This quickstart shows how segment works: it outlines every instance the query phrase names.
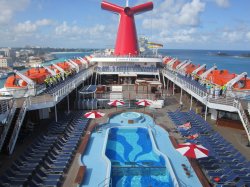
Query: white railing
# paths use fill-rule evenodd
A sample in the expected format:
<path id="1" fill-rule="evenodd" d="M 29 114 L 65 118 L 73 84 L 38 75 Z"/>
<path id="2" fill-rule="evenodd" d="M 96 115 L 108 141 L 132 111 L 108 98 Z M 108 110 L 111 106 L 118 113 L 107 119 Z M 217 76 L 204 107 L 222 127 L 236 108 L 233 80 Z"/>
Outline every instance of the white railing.
<path id="1" fill-rule="evenodd" d="M 9 129 L 15 113 L 16 111 L 16 101 L 14 100 L 11 101 L 13 102 L 9 113 L 7 117 L 6 122 L 4 126 L 4 129 L 0 137 L 0 152 L 5 141 L 5 139 L 7 135 Z"/>
<path id="2" fill-rule="evenodd" d="M 0 114 L 2 114 L 6 113 L 9 109 L 9 101 L 11 100 L 0 100 Z"/>
<path id="3" fill-rule="evenodd" d="M 238 112 L 239 115 L 244 128 L 247 134 L 248 139 L 248 143 L 250 146 L 250 125 L 249 120 L 245 112 L 243 106 L 242 108 L 242 104 L 239 100 L 235 100 L 234 102 L 234 106 L 237 108 Z"/>
<path id="4" fill-rule="evenodd" d="M 194 96 L 200 101 L 205 104 L 206 103 L 210 104 L 208 103 L 216 104 L 225 105 L 234 107 L 234 102 L 235 98 L 231 97 L 223 97 L 213 98 L 208 94 L 204 91 L 202 90 L 198 87 L 177 76 L 177 75 L 168 70 L 163 70 L 162 73 L 166 75 L 167 75 L 168 78 L 183 89 Z"/>
<path id="5" fill-rule="evenodd" d="M 54 100 L 53 96 L 52 96 L 48 94 L 45 94 L 41 95 L 32 97 L 28 97 L 27 101 L 27 105 L 28 107 L 35 104 L 44 104 L 49 103 L 54 101 Z"/>
<path id="6" fill-rule="evenodd" d="M 27 106 L 27 99 L 26 99 L 23 104 L 18 116 L 17 120 L 15 124 L 14 130 L 13 130 L 12 134 L 8 147 L 8 153 L 11 155 L 12 154 L 18 137 L 21 127 L 23 123 L 23 120 L 26 114 Z"/>
<path id="7" fill-rule="evenodd" d="M 192 95 L 195 96 L 195 95 L 200 97 L 195 97 L 203 103 L 207 105 L 212 104 L 224 105 L 234 107 L 235 109 L 236 112 L 237 110 L 240 117 L 240 118 L 248 137 L 249 142 L 250 144 L 250 124 L 248 118 L 240 101 L 240 100 L 233 97 L 228 97 L 210 98 L 208 94 L 197 87 L 189 83 L 168 70 L 163 70 L 162 73 L 166 75 L 172 81 L 183 89 L 188 92 Z M 225 109 L 226 111 L 226 107 L 224 107 Z M 189 92 L 191 91 L 192 93 Z"/>
<path id="8" fill-rule="evenodd" d="M 60 89 L 53 93 L 52 95 L 55 99 L 57 102 L 57 98 L 61 98 L 60 97 L 68 95 L 69 93 L 85 80 L 90 76 L 92 75 L 94 70 L 95 66 L 93 66 L 91 67 L 85 71 L 82 72 L 77 75 L 77 77 L 76 77 L 70 82 L 64 86 Z"/>

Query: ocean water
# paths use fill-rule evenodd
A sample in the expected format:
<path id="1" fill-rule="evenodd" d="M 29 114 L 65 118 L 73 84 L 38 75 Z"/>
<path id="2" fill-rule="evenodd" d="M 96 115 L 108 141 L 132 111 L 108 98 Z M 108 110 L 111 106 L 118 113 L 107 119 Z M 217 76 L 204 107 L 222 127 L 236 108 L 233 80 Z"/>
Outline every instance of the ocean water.
<path id="1" fill-rule="evenodd" d="M 243 72 L 247 72 L 250 78 L 250 57 L 243 57 L 242 55 L 250 54 L 250 51 L 230 51 L 208 50 L 176 50 L 170 49 L 172 50 L 163 49 L 158 52 L 164 56 L 170 56 L 179 58 L 180 60 L 184 60 L 189 59 L 195 64 L 206 64 L 208 68 L 212 67 L 215 63 L 217 65 L 218 69 L 226 69 L 233 73 L 235 73 L 239 74 Z M 217 55 L 219 53 L 225 55 Z"/>
<path id="2" fill-rule="evenodd" d="M 218 69 L 228 69 L 230 72 L 239 74 L 243 72 L 247 72 L 250 78 L 250 57 L 242 57 L 242 54 L 250 54 L 250 51 L 230 51 L 208 50 L 193 50 L 167 49 L 163 49 L 158 52 L 164 56 L 170 56 L 179 58 L 181 60 L 189 59 L 192 60 L 192 63 L 197 64 L 206 64 L 208 68 L 213 66 L 215 64 L 217 65 Z M 86 52 L 82 53 L 59 53 L 55 54 L 58 59 L 50 62 L 45 63 L 49 64 L 66 60 L 67 59 L 77 57 L 85 57 L 83 56 L 88 55 L 91 53 Z M 6 79 L 0 79 L 0 88 L 2 88 L 4 84 L 5 80 Z M 224 55 L 216 55 L 220 52 L 220 53 Z"/>

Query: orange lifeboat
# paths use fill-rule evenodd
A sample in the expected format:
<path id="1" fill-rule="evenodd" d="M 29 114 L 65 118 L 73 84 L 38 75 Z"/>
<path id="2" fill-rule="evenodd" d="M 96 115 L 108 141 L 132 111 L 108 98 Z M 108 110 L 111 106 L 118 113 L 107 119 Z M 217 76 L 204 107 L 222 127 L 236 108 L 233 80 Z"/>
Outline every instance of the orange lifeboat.
<path id="1" fill-rule="evenodd" d="M 57 65 L 63 69 L 65 71 L 70 71 L 71 67 L 68 63 L 64 62 L 60 62 L 62 63 L 57 63 Z"/>
<path id="2" fill-rule="evenodd" d="M 226 83 L 237 76 L 237 74 L 232 73 L 234 74 L 229 73 L 229 71 L 227 70 L 213 70 L 213 71 L 209 73 L 206 79 L 214 84 L 221 86 L 225 85 Z"/>
<path id="3" fill-rule="evenodd" d="M 73 59 L 72 61 L 76 63 L 79 67 L 80 69 L 83 65 L 82 62 L 78 59 Z"/>
<path id="4" fill-rule="evenodd" d="M 176 67 L 182 62 L 180 60 L 176 60 L 178 61 L 175 61 L 172 67 L 172 69 L 174 69 L 175 71 Z"/>
<path id="5" fill-rule="evenodd" d="M 240 91 L 246 90 L 250 90 L 250 79 L 246 78 L 243 78 L 235 84 L 233 86 L 233 90 L 239 91 L 242 90 Z"/>
<path id="6" fill-rule="evenodd" d="M 192 74 L 193 71 L 199 67 L 201 66 L 199 65 L 197 65 L 197 66 L 193 64 L 190 64 L 186 66 L 185 69 L 185 73 L 188 75 Z"/>
<path id="7" fill-rule="evenodd" d="M 166 57 L 163 62 L 164 66 L 165 65 L 173 59 L 170 57 Z"/>

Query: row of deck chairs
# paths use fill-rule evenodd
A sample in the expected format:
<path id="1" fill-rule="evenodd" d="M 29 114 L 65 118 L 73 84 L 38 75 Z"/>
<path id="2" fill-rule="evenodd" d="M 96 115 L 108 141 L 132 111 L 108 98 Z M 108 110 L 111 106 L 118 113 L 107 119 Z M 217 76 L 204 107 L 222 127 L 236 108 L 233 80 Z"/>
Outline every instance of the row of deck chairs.
<path id="1" fill-rule="evenodd" d="M 187 77 L 180 74 L 178 74 L 178 77 L 183 79 L 194 86 L 201 90 L 205 92 L 207 92 L 206 87 L 202 85 L 198 82 L 194 80 L 191 79 L 191 77 Z"/>
<path id="2" fill-rule="evenodd" d="M 78 110 L 86 110 L 97 109 L 98 101 L 97 99 L 78 99 L 76 102 L 76 106 Z"/>
<path id="3" fill-rule="evenodd" d="M 250 187 L 250 162 L 237 150 L 218 133 L 212 129 L 210 124 L 205 121 L 200 115 L 195 114 L 195 112 L 191 110 L 190 112 L 182 112 L 178 111 L 174 112 L 168 112 L 168 115 L 173 122 L 176 126 L 176 130 L 183 136 L 187 137 L 195 133 L 199 134 L 198 138 L 192 139 L 186 139 L 186 142 L 189 142 L 197 144 L 201 144 L 209 150 L 209 157 L 201 158 L 197 160 L 203 171 L 211 183 L 215 186 L 234 186 L 239 187 L 248 186 Z M 186 130 L 179 128 L 179 126 L 190 121 L 191 128 Z M 215 178 L 220 179 L 215 181 Z"/>
<path id="4" fill-rule="evenodd" d="M 28 147 L 20 157 L 14 162 L 10 168 L 6 170 L 4 174 L 0 178 L 0 186 L 61 186 L 63 182 L 64 175 L 68 170 L 78 145 L 79 144 L 85 128 L 86 128 L 88 123 L 88 119 L 82 118 L 83 112 L 79 112 L 66 116 L 65 116 L 63 120 L 59 122 L 50 124 L 47 132 L 37 138 L 32 145 Z"/>

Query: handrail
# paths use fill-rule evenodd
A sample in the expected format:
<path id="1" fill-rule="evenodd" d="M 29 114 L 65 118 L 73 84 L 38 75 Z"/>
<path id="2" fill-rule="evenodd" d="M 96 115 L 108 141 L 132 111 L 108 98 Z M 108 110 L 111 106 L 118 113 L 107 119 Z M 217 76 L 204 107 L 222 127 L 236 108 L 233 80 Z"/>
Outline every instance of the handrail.
<path id="1" fill-rule="evenodd" d="M 71 81 L 60 89 L 53 93 L 52 95 L 54 98 L 58 98 L 62 96 L 67 95 L 69 93 L 76 87 L 84 80 L 87 78 L 93 73 L 94 69 L 95 66 L 93 66 L 89 68 L 84 70 L 83 71 L 78 73 Z"/>
<path id="2" fill-rule="evenodd" d="M 9 109 L 9 100 L 0 100 L 0 114 L 2 114 L 8 111 Z"/>
<path id="3" fill-rule="evenodd" d="M 8 146 L 8 153 L 11 155 L 12 154 L 18 137 L 22 124 L 24 118 L 26 113 L 27 107 L 27 98 L 26 98 L 19 113 L 14 129 Z"/>
<path id="4" fill-rule="evenodd" d="M 242 104 L 239 100 L 235 100 L 234 103 L 235 107 L 238 109 L 238 113 L 239 115 L 244 128 L 247 134 L 248 140 L 248 145 L 250 145 L 250 123 L 248 118 L 242 106 Z"/>
<path id="5" fill-rule="evenodd" d="M 247 134 L 247 135 L 249 142 L 249 146 L 250 144 L 250 123 L 244 110 L 242 104 L 239 99 L 232 97 L 226 96 L 228 97 L 222 98 L 212 98 L 208 97 L 209 95 L 205 92 L 201 90 L 197 87 L 189 83 L 183 79 L 182 79 L 168 70 L 163 70 L 163 73 L 167 74 L 168 76 L 172 78 L 172 81 L 177 82 L 183 86 L 181 87 L 185 90 L 186 87 L 188 89 L 199 96 L 206 99 L 206 103 L 203 104 L 208 104 L 210 103 L 224 105 L 230 106 L 235 108 L 239 115 L 244 128 Z"/>
<path id="6" fill-rule="evenodd" d="M 12 102 L 12 104 L 10 108 L 11 108 L 6 120 L 6 122 L 4 126 L 4 129 L 0 137 L 0 152 L 1 150 L 3 145 L 9 129 L 15 113 L 16 109 L 16 100 L 13 99 Z"/>
<path id="7" fill-rule="evenodd" d="M 110 177 L 108 177 L 104 179 L 98 184 L 98 187 L 102 186 L 103 187 L 108 186 L 108 187 L 112 186 L 112 178 Z M 109 182 L 110 183 L 106 183 L 107 179 Z"/>

